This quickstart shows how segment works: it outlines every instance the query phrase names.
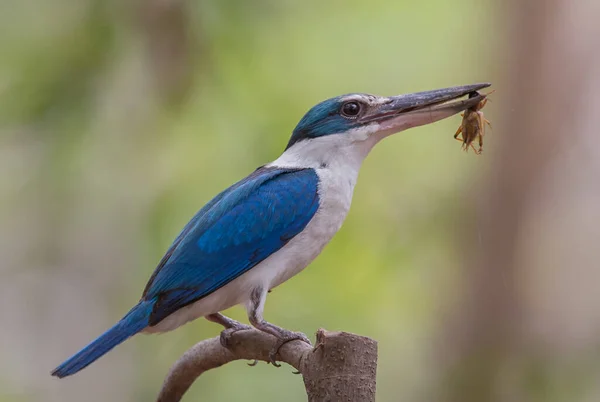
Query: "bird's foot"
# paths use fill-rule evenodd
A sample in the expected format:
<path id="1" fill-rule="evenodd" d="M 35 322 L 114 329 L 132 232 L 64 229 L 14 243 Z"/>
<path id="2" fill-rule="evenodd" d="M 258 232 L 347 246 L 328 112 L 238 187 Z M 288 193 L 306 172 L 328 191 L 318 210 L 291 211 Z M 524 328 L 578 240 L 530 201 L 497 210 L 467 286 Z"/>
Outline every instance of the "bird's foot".
<path id="1" fill-rule="evenodd" d="M 223 347 L 227 348 L 231 348 L 231 339 L 234 334 L 239 331 L 250 330 L 254 329 L 250 326 L 234 321 L 234 323 L 229 327 L 223 330 L 220 334 L 220 342 Z"/>
<path id="2" fill-rule="evenodd" d="M 220 313 L 216 313 L 205 316 L 205 318 L 213 322 L 217 323 L 221 325 L 226 328 L 220 333 L 220 342 L 222 346 L 226 348 L 230 348 L 231 344 L 231 338 L 233 335 L 235 333 L 242 330 L 249 330 L 253 329 L 251 326 L 243 324 L 224 315 Z"/>
<path id="3" fill-rule="evenodd" d="M 271 364 L 276 367 L 280 367 L 281 366 L 276 360 L 277 355 L 281 347 L 285 344 L 291 341 L 295 340 L 299 340 L 304 342 L 312 346 L 311 342 L 306 335 L 300 332 L 295 332 L 283 329 L 281 329 L 281 332 L 278 337 L 277 341 L 269 353 L 269 359 Z"/>

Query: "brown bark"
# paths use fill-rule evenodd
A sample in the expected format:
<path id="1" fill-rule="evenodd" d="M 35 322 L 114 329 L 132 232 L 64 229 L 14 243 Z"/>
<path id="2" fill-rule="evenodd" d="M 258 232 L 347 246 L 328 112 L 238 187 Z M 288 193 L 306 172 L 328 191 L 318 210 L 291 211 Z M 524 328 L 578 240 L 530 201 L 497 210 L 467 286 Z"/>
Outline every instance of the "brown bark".
<path id="1" fill-rule="evenodd" d="M 343 332 L 328 332 L 322 329 L 317 332 L 317 343 L 314 349 L 310 346 L 300 341 L 289 342 L 280 349 L 278 359 L 294 367 L 303 377 L 309 401 L 375 402 L 376 385 L 377 342 L 368 338 Z M 237 332 L 232 336 L 230 348 L 223 348 L 218 337 L 202 341 L 191 348 L 174 364 L 166 378 L 158 397 L 157 402 L 178 402 L 195 380 L 203 373 L 235 360 L 254 360 L 269 361 L 268 355 L 276 340 L 273 336 L 254 329 Z"/>
<path id="2" fill-rule="evenodd" d="M 376 384 L 377 352 L 377 342 L 369 338 L 342 332 L 327 332 L 320 330 L 317 334 L 317 344 L 314 350 L 307 355 L 301 366 L 309 402 L 326 401 L 375 402 Z"/>

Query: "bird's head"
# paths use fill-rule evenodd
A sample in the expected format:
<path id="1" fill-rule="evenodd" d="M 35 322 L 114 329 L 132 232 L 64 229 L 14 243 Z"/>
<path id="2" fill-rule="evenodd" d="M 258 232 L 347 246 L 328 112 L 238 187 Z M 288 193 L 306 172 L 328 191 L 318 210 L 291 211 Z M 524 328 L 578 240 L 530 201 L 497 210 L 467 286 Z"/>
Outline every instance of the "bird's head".
<path id="1" fill-rule="evenodd" d="M 478 94 L 473 96 L 474 92 L 491 85 L 487 83 L 476 84 L 389 97 L 383 97 L 359 93 L 344 95 L 329 99 L 318 104 L 309 110 L 295 128 L 286 149 L 305 141 L 320 142 L 326 139 L 332 140 L 336 138 L 340 142 L 347 143 L 368 142 L 372 144 L 389 135 L 409 128 L 432 123 L 460 112 L 474 105 L 483 100 L 484 96 Z M 459 99 L 469 94 L 473 95 L 466 99 Z"/>

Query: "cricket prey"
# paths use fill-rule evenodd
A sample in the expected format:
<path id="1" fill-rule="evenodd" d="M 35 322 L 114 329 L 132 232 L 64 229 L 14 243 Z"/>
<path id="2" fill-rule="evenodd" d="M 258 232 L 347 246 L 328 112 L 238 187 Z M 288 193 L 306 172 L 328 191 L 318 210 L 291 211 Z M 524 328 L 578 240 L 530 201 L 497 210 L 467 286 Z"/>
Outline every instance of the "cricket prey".
<path id="1" fill-rule="evenodd" d="M 462 142 L 462 147 L 466 152 L 470 147 L 479 156 L 483 151 L 483 139 L 485 135 L 485 125 L 488 125 L 491 129 L 491 123 L 484 116 L 482 110 L 488 101 L 487 96 L 495 91 L 492 91 L 483 95 L 485 97 L 480 102 L 469 108 L 465 112 L 460 115 L 463 117 L 461 124 L 458 128 L 453 138 Z M 473 92 L 469 94 L 469 99 L 481 95 L 477 92 Z M 474 144 L 477 140 L 479 146 L 477 149 Z"/>

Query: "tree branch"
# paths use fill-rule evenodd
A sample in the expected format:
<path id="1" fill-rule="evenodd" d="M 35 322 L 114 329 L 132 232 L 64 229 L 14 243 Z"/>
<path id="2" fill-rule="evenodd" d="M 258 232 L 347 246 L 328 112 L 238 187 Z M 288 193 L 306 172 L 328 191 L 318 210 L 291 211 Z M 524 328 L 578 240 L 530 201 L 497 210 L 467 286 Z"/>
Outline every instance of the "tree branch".
<path id="1" fill-rule="evenodd" d="M 278 359 L 292 366 L 303 375 L 305 385 L 309 401 L 329 401 L 335 394 L 335 400 L 354 402 L 375 402 L 377 352 L 377 342 L 369 338 L 343 332 L 330 332 L 320 329 L 317 333 L 317 343 L 314 349 L 301 341 L 294 341 L 284 344 L 278 353 Z M 157 402 L 178 402 L 195 380 L 205 372 L 235 360 L 254 360 L 269 361 L 269 352 L 276 343 L 275 337 L 257 330 L 253 329 L 237 332 L 232 336 L 229 348 L 223 348 L 218 337 L 199 342 L 182 355 L 175 363 L 166 377 L 158 397 Z"/>

